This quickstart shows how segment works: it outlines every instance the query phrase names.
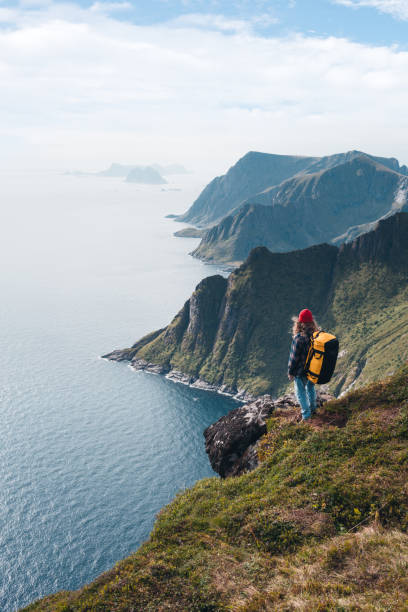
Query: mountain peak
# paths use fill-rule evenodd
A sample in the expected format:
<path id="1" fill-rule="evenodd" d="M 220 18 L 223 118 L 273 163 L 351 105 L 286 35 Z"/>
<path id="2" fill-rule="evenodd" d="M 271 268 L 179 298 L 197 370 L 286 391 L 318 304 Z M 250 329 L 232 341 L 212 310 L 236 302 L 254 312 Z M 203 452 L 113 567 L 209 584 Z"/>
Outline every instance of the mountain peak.
<path id="1" fill-rule="evenodd" d="M 247 199 L 204 234 L 193 255 L 208 261 L 234 264 L 244 261 L 253 247 L 262 245 L 274 252 L 286 252 L 325 242 L 342 243 L 370 230 L 372 224 L 383 217 L 405 208 L 408 197 L 408 179 L 393 167 L 393 160 L 374 157 L 361 152 L 351 152 L 326 159 L 322 158 L 308 165 L 307 169 Z M 238 175 L 237 181 L 249 182 L 247 173 L 253 170 L 248 162 L 247 170 L 234 170 Z M 256 161 L 253 165 L 259 169 L 264 162 Z M 308 222 L 294 223 L 294 218 L 300 218 Z M 289 165 L 293 168 L 293 157 Z M 232 175 L 229 180 L 236 181 Z"/>
<path id="2" fill-rule="evenodd" d="M 408 214 L 405 212 L 400 212 L 383 219 L 379 220 L 370 232 L 362 234 L 351 242 L 341 245 L 340 250 L 341 257 L 350 257 L 354 260 L 375 260 L 379 262 L 383 262 L 400 261 L 404 259 L 408 262 Z"/>
<path id="3" fill-rule="evenodd" d="M 288 329 L 291 317 L 305 307 L 310 308 L 319 322 L 338 335 L 346 351 L 340 359 L 330 388 L 336 395 L 352 384 L 366 382 L 391 369 L 406 351 L 404 333 L 408 333 L 408 213 L 400 213 L 378 223 L 373 231 L 340 248 L 324 243 L 288 253 L 272 253 L 265 247 L 253 248 L 245 262 L 226 279 L 219 275 L 209 277 L 200 282 L 193 294 L 167 328 L 134 344 L 135 348 L 112 353 L 108 358 L 129 360 L 137 367 L 159 367 L 165 372 L 183 372 L 190 383 L 210 385 L 212 389 L 235 394 L 243 391 L 255 395 L 280 391 L 286 383 L 286 368 L 289 345 Z M 393 343 L 388 343 L 389 333 L 393 333 Z"/>
<path id="4" fill-rule="evenodd" d="M 249 200 L 253 201 L 259 199 L 262 193 L 278 189 L 287 180 L 318 173 L 322 171 L 340 166 L 349 161 L 361 157 L 371 159 L 385 167 L 404 175 L 408 175 L 408 168 L 401 166 L 395 158 L 386 158 L 373 156 L 359 150 L 351 150 L 345 153 L 336 154 L 322 157 L 265 153 L 251 150 L 242 157 L 228 170 L 226 174 L 215 178 L 205 188 L 187 212 L 177 218 L 176 220 L 195 224 L 200 227 L 208 227 L 218 223 Z"/>
<path id="5" fill-rule="evenodd" d="M 271 255 L 271 252 L 267 247 L 261 246 L 252 249 L 245 262 L 244 261 L 244 265 L 250 266 L 252 265 L 261 259 L 263 259 Z"/>

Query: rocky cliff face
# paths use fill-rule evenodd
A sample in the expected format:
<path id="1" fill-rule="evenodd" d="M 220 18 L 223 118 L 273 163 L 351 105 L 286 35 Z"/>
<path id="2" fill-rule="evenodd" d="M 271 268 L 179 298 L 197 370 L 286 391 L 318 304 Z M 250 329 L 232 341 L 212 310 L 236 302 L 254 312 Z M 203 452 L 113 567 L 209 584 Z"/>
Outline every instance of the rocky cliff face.
<path id="1" fill-rule="evenodd" d="M 181 221 L 192 223 L 201 227 L 214 224 L 248 201 L 252 203 L 266 190 L 270 190 L 291 178 L 315 174 L 349 162 L 359 157 L 364 156 L 383 166 L 403 175 L 408 175 L 408 168 L 399 165 L 398 161 L 393 158 L 384 158 L 367 155 L 358 151 L 351 151 L 344 153 L 323 157 L 307 157 L 283 155 L 277 155 L 255 152 L 249 152 L 234 165 L 225 175 L 215 178 L 203 191 L 187 212 L 176 219 Z"/>
<path id="2" fill-rule="evenodd" d="M 305 169 L 318 159 L 313 157 L 274 155 L 257 152 L 249 152 L 234 165 L 225 175 L 218 177 L 211 181 L 186 213 L 178 217 L 177 220 L 203 226 L 210 224 L 222 218 L 252 195 L 261 191 L 272 185 L 278 184 L 290 177 Z"/>
<path id="3" fill-rule="evenodd" d="M 339 258 L 340 262 L 347 261 L 357 266 L 359 262 L 370 261 L 379 261 L 397 266 L 406 266 L 407 241 L 406 224 L 408 216 L 405 212 L 405 214 L 397 214 L 394 218 L 380 221 L 373 228 L 371 232 L 363 234 L 350 243 L 344 244 L 340 247 L 339 254 Z"/>
<path id="4" fill-rule="evenodd" d="M 271 253 L 264 247 L 254 248 L 246 262 L 226 278 L 219 276 L 209 277 L 200 283 L 190 299 L 166 328 L 143 338 L 130 348 L 105 355 L 106 359 L 129 360 L 135 367 L 163 373 L 187 383 L 233 394 L 258 396 L 266 393 L 277 394 L 287 386 L 286 369 L 290 339 L 289 333 L 290 316 L 307 306 L 313 311 L 320 324 L 339 335 L 341 350 L 335 375 L 330 384 L 330 390 L 336 395 L 350 387 L 380 378 L 398 367 L 406 354 L 406 335 L 408 331 L 408 213 L 399 213 L 379 223 L 373 231 L 340 248 L 324 244 L 288 253 Z"/>
<path id="5" fill-rule="evenodd" d="M 213 470 L 223 478 L 239 475 L 246 472 L 251 471 L 259 465 L 258 448 L 258 440 L 267 433 L 267 419 L 275 412 L 285 415 L 288 420 L 296 423 L 300 421 L 300 409 L 294 394 L 288 394 L 275 400 L 269 395 L 263 396 L 251 403 L 232 410 L 205 430 L 204 434 L 206 450 Z M 321 406 L 334 397 L 324 393 L 317 393 L 317 407 Z"/>
<path id="6" fill-rule="evenodd" d="M 275 252 L 283 252 L 306 247 L 326 241 L 338 244 L 368 231 L 379 218 L 395 213 L 407 204 L 408 178 L 366 156 L 361 156 L 329 169 L 295 177 L 252 197 L 239 209 L 206 232 L 193 255 L 205 260 L 229 263 L 243 261 L 254 246 L 263 245 Z"/>

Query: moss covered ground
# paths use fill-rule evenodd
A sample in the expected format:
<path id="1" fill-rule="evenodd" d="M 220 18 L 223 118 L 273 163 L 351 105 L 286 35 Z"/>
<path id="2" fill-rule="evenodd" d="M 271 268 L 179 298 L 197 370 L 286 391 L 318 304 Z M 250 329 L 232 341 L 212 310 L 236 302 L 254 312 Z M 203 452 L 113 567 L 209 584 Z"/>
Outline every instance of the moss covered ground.
<path id="1" fill-rule="evenodd" d="M 406 364 L 388 379 L 355 391 L 320 408 L 317 417 L 308 424 L 297 424 L 282 411 L 273 415 L 268 423 L 268 432 L 261 441 L 261 465 L 253 472 L 231 479 L 207 478 L 178 495 L 159 515 L 150 538 L 138 551 L 90 584 L 75 592 L 62 592 L 32 604 L 26 611 L 76 612 L 95 611 L 159 612 L 168 610 L 196 612 L 235 611 L 239 612 L 282 611 L 408 611 L 408 368 Z"/>

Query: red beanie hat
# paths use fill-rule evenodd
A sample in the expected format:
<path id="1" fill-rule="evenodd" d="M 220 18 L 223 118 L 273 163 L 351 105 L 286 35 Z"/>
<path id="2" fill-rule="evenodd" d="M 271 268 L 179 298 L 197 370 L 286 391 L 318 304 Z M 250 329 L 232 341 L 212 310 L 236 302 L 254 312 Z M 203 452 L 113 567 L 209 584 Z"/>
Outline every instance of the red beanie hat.
<path id="1" fill-rule="evenodd" d="M 308 323 L 313 321 L 313 316 L 310 310 L 308 309 L 303 309 L 299 314 L 299 322 Z"/>

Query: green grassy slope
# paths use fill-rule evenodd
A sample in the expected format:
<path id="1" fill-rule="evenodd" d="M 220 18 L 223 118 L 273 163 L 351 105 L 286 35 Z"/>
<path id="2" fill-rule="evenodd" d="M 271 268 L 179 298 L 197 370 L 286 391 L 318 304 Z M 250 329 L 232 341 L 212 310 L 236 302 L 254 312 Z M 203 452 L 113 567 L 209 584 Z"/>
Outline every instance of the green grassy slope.
<path id="1" fill-rule="evenodd" d="M 287 385 L 286 369 L 290 342 L 290 317 L 305 307 L 311 308 L 321 326 L 339 335 L 341 351 L 335 376 L 328 389 L 338 395 L 352 384 L 360 386 L 395 370 L 407 356 L 408 310 L 408 213 L 399 213 L 380 223 L 375 230 L 340 248 L 322 245 L 288 253 L 271 253 L 264 247 L 255 248 L 245 263 L 233 272 L 227 280 L 219 276 L 209 277 L 203 281 L 170 325 L 153 339 L 149 336 L 122 353 L 124 359 L 141 358 L 169 369 L 177 369 L 216 385 L 225 385 L 232 390 L 244 389 L 254 394 L 283 392 Z"/>
<path id="2" fill-rule="evenodd" d="M 403 213 L 382 223 L 377 230 L 359 238 L 349 245 L 345 245 L 341 248 L 333 280 L 330 307 L 324 323 L 333 328 L 340 337 L 343 350 L 340 355 L 336 374 L 329 387 L 334 392 L 347 389 L 352 384 L 361 386 L 371 381 L 380 379 L 396 370 L 408 357 L 408 215 Z"/>
<path id="3" fill-rule="evenodd" d="M 306 302 L 318 316 L 323 315 L 327 307 L 328 288 L 337 252 L 335 247 L 321 245 L 309 249 L 307 254 L 310 270 L 306 272 L 303 265 L 303 253 L 299 251 L 286 254 L 271 254 L 264 248 L 255 249 L 245 264 L 232 273 L 227 281 L 219 276 L 210 277 L 201 282 L 192 296 L 168 327 L 151 342 L 135 345 L 133 352 L 126 351 L 127 358 L 141 359 L 173 369 L 177 369 L 217 385 L 226 385 L 232 389 L 244 388 L 254 393 L 263 393 L 277 388 L 277 382 L 283 380 L 288 356 L 290 315 L 300 310 Z"/>
<path id="4" fill-rule="evenodd" d="M 318 316 L 322 315 L 327 307 L 327 291 L 336 256 L 336 249 L 325 244 L 308 250 L 309 271 L 304 270 L 302 252 L 295 252 L 283 255 L 269 253 L 264 247 L 254 250 L 246 263 L 231 275 L 226 297 L 226 309 L 219 326 L 214 347 L 198 374 L 210 382 L 227 384 L 230 388 L 247 389 L 256 394 L 277 389 L 279 382 L 285 379 L 290 339 L 289 335 L 290 315 L 299 311 L 304 303 L 308 303 Z M 319 284 L 314 281 L 317 275 L 320 280 Z"/>
<path id="5" fill-rule="evenodd" d="M 58 593 L 31 605 L 25 610 L 51 612 L 131 611 L 156 612 L 170 610 L 194 612 L 238 611 L 247 612 L 303 610 L 308 611 L 400 611 L 408 608 L 408 369 L 406 365 L 390 379 L 370 386 L 325 405 L 311 424 L 296 424 L 288 411 L 275 412 L 268 424 L 268 432 L 262 440 L 261 464 L 255 471 L 233 479 L 206 478 L 181 494 L 160 513 L 150 538 L 137 552 L 79 591 Z"/>

